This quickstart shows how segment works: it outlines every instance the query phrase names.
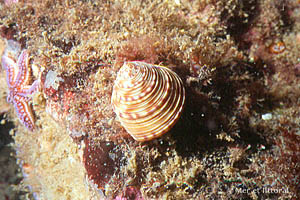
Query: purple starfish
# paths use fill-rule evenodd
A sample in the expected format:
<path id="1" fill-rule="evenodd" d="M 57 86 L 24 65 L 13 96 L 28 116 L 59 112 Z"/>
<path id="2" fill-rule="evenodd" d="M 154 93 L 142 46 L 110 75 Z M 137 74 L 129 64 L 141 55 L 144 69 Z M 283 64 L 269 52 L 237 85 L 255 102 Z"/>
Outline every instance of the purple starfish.
<path id="1" fill-rule="evenodd" d="M 34 81 L 31 85 L 31 75 L 30 70 L 28 66 L 29 56 L 27 51 L 23 50 L 19 56 L 16 62 L 12 56 L 11 57 L 9 52 L 5 53 L 2 57 L 2 65 L 6 72 L 6 78 L 9 90 L 9 95 L 8 93 L 7 101 L 13 103 L 16 110 L 18 116 L 21 121 L 28 129 L 32 131 L 35 127 L 34 122 L 34 116 L 30 104 L 31 96 L 38 88 L 38 80 Z"/>
<path id="2" fill-rule="evenodd" d="M 20 2 L 17 0 L 4 0 L 5 5 L 10 6 L 13 4 Z"/>

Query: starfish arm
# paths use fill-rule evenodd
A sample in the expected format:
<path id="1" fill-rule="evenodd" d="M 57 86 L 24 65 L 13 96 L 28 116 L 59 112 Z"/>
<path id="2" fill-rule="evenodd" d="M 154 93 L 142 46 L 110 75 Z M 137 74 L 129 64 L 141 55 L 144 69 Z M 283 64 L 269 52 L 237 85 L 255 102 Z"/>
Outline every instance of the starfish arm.
<path id="1" fill-rule="evenodd" d="M 13 100 L 14 106 L 16 110 L 18 116 L 23 125 L 26 126 L 29 130 L 33 131 L 34 127 L 35 129 L 34 118 L 31 107 L 29 103 L 29 98 L 23 97 L 18 95 L 14 95 Z"/>
<path id="2" fill-rule="evenodd" d="M 17 75 L 19 71 L 18 67 L 15 61 L 11 58 L 7 56 L 3 55 L 1 60 L 3 68 L 5 69 L 6 73 L 6 77 L 7 83 L 9 88 L 12 88 L 15 84 Z"/>
<path id="3" fill-rule="evenodd" d="M 39 89 L 40 82 L 37 80 L 35 80 L 32 85 L 27 85 L 23 86 L 20 90 L 16 91 L 18 92 L 18 95 L 25 97 L 29 97 L 31 95 Z"/>
<path id="4" fill-rule="evenodd" d="M 25 50 L 23 50 L 18 58 L 17 65 L 19 69 L 19 71 L 17 75 L 16 80 L 14 87 L 16 87 L 18 89 L 19 87 L 23 87 L 24 85 L 28 85 L 29 80 L 30 78 L 30 74 L 28 66 L 29 56 L 28 52 Z"/>
<path id="5" fill-rule="evenodd" d="M 18 116 L 23 125 L 27 127 L 32 132 L 35 127 L 34 121 L 34 117 L 31 106 L 29 102 L 32 98 L 28 95 L 32 95 L 39 87 L 39 81 L 37 80 L 30 84 L 31 78 L 30 70 L 28 67 L 29 55 L 27 51 L 23 50 L 18 58 L 18 61 L 16 62 L 10 57 L 6 55 L 2 56 L 1 60 L 3 67 L 6 71 L 7 81 L 9 88 L 9 93 L 6 101 L 13 103 L 16 110 Z"/>

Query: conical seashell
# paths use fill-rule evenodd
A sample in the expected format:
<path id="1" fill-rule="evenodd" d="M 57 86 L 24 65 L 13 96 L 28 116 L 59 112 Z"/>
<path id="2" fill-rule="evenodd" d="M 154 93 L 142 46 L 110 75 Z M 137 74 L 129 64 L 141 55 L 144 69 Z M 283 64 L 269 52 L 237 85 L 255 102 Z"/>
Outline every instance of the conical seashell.
<path id="1" fill-rule="evenodd" d="M 117 75 L 112 94 L 112 102 L 113 108 L 119 119 L 122 125 L 133 138 L 138 141 L 147 141 L 161 136 L 172 128 L 180 117 L 185 99 L 185 91 L 180 77 L 174 72 L 166 67 L 136 61 L 134 62 L 126 62 L 121 68 Z"/>

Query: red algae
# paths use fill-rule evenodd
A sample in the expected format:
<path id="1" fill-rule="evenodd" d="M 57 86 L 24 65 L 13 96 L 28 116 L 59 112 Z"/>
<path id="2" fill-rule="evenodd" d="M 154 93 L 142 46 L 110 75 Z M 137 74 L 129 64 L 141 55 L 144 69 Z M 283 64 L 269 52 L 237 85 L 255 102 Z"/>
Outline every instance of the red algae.
<path id="1" fill-rule="evenodd" d="M 119 174 L 121 165 L 124 161 L 123 153 L 118 147 L 117 145 L 112 142 L 96 142 L 92 140 L 85 139 L 85 147 L 83 155 L 83 162 L 85 166 L 86 172 L 87 170 L 87 175 L 92 184 L 94 184 L 100 189 L 104 189 L 106 184 L 110 183 L 118 185 L 122 183 L 123 181 Z"/>
<path id="2" fill-rule="evenodd" d="M 286 185 L 290 191 L 297 194 L 300 190 L 300 167 L 298 166 L 300 162 L 300 147 L 299 145 L 300 141 L 300 137 L 297 133 L 288 130 L 284 128 L 279 128 L 281 134 L 276 138 L 275 143 L 275 147 L 274 152 L 279 155 L 275 157 L 267 155 L 264 158 L 266 161 L 268 173 L 272 174 L 276 174 L 282 183 Z"/>
<path id="3" fill-rule="evenodd" d="M 141 194 L 141 192 L 137 189 L 139 188 L 129 186 L 125 188 L 121 195 L 117 196 L 114 200 L 144 200 L 144 199 Z"/>

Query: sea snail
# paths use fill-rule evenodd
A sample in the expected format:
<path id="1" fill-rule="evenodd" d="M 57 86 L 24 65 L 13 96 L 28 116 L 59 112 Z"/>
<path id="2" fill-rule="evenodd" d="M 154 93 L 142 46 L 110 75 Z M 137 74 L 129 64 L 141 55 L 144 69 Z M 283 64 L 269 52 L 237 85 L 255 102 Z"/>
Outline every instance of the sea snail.
<path id="1" fill-rule="evenodd" d="M 179 118 L 182 111 L 185 100 L 185 90 L 182 82 L 179 76 L 175 72 L 165 67 L 136 61 L 134 62 L 125 62 L 119 71 L 114 84 L 111 102 L 114 110 L 121 124 L 134 139 L 138 141 L 148 141 L 159 137 L 170 130 L 175 124 Z"/>

